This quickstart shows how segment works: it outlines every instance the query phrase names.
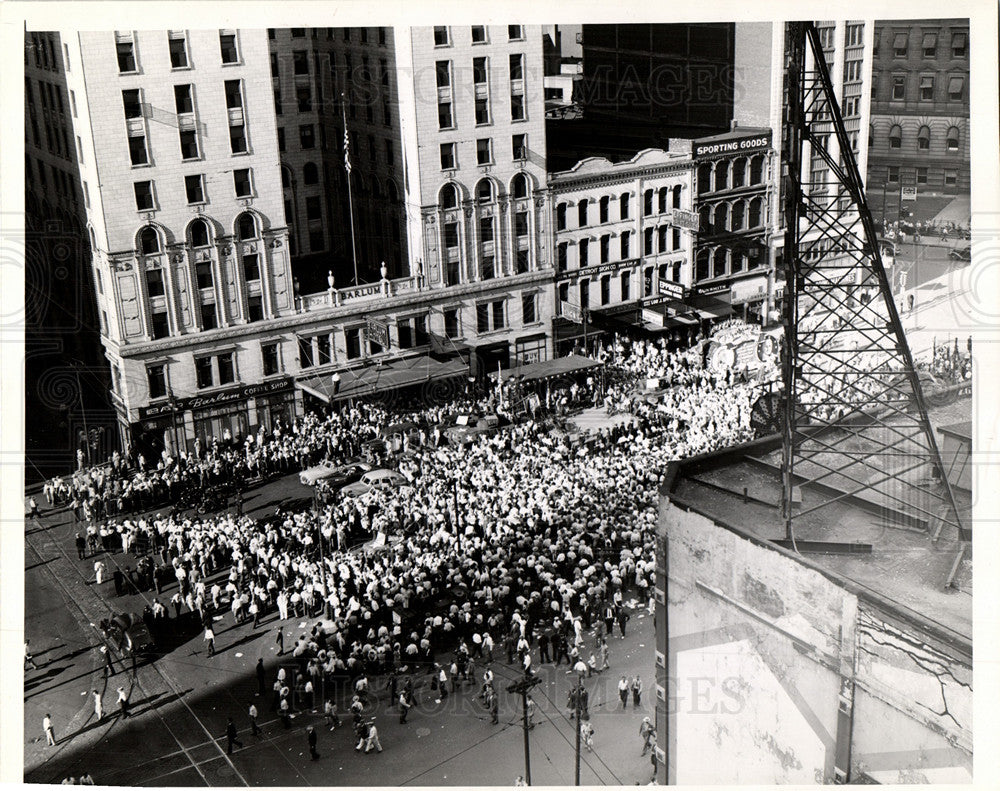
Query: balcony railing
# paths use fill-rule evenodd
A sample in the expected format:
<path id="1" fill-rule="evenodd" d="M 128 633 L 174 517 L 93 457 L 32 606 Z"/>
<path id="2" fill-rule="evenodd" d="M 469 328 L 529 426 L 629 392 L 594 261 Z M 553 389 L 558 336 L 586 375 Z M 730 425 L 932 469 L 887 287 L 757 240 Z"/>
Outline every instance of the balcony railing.
<path id="1" fill-rule="evenodd" d="M 415 292 L 421 289 L 420 278 L 413 276 L 364 284 L 340 289 L 336 288 L 321 292 L 299 296 L 296 300 L 297 311 L 304 312 L 339 306 L 349 303 L 361 303 L 398 295 Z"/>

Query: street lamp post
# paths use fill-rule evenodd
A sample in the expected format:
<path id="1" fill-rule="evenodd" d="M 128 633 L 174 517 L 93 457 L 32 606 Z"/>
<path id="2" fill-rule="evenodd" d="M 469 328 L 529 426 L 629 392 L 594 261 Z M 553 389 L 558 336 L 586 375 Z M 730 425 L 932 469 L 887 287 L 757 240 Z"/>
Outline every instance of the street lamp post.
<path id="1" fill-rule="evenodd" d="M 78 390 L 78 397 L 84 428 L 84 442 L 88 468 L 92 465 L 90 443 L 90 436 L 87 424 L 86 409 L 83 399 L 82 386 L 78 361 L 72 360 L 70 364 L 74 371 Z"/>

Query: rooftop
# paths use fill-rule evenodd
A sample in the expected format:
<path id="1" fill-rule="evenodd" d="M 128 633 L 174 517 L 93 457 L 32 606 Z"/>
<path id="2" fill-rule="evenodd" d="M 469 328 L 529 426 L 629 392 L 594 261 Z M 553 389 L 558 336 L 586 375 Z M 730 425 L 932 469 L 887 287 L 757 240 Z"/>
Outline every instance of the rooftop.
<path id="1" fill-rule="evenodd" d="M 870 598 L 908 618 L 928 622 L 944 635 L 972 643 L 972 586 L 971 559 L 962 559 L 952 588 L 945 584 L 963 547 L 957 537 L 943 535 L 934 542 L 927 531 L 904 526 L 887 518 L 876 508 L 859 501 L 842 500 L 807 514 L 796 525 L 796 542 L 837 542 L 837 553 L 801 550 L 804 561 L 854 587 L 860 596 Z M 782 494 L 780 471 L 774 464 L 774 439 L 693 459 L 681 464 L 668 493 L 673 504 L 696 511 L 725 527 L 758 540 L 781 541 L 785 538 L 780 509 Z M 929 412 L 934 428 L 954 424 L 957 413 L 971 411 L 970 399 Z M 971 497 L 960 489 L 955 491 L 963 522 L 971 524 Z M 818 499 L 818 494 L 806 488 L 802 493 L 804 511 Z M 870 552 L 860 551 L 856 544 L 870 544 Z"/>

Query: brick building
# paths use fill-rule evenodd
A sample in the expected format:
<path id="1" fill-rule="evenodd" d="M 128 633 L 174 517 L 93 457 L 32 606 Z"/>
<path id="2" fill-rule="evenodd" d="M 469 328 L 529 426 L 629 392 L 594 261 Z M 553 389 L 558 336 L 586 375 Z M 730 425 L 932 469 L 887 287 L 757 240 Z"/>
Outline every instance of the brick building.
<path id="1" fill-rule="evenodd" d="M 899 217 L 901 187 L 915 189 L 918 196 L 951 197 L 970 194 L 969 24 L 967 19 L 923 19 L 878 22 L 875 28 L 876 41 L 871 90 L 871 127 L 868 161 L 868 184 L 873 210 L 895 220 Z"/>

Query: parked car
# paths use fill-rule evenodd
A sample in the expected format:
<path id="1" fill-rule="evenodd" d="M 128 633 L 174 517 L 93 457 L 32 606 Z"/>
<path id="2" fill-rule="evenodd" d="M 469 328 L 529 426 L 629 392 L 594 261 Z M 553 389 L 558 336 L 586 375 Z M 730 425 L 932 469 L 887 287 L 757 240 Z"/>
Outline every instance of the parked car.
<path id="1" fill-rule="evenodd" d="M 369 465 L 356 459 L 338 464 L 331 461 L 324 461 L 301 472 L 299 478 L 302 485 L 311 486 L 322 480 L 326 480 L 329 487 L 336 488 L 358 480 L 367 471 L 371 469 Z"/>
<path id="2" fill-rule="evenodd" d="M 949 257 L 955 260 L 968 262 L 971 261 L 971 246 L 966 246 L 962 248 L 955 248 L 950 251 Z"/>
<path id="3" fill-rule="evenodd" d="M 409 485 L 408 479 L 398 472 L 386 469 L 376 469 L 364 473 L 358 481 L 343 487 L 342 492 L 345 496 L 356 496 L 364 494 L 373 489 L 387 490 Z"/>

